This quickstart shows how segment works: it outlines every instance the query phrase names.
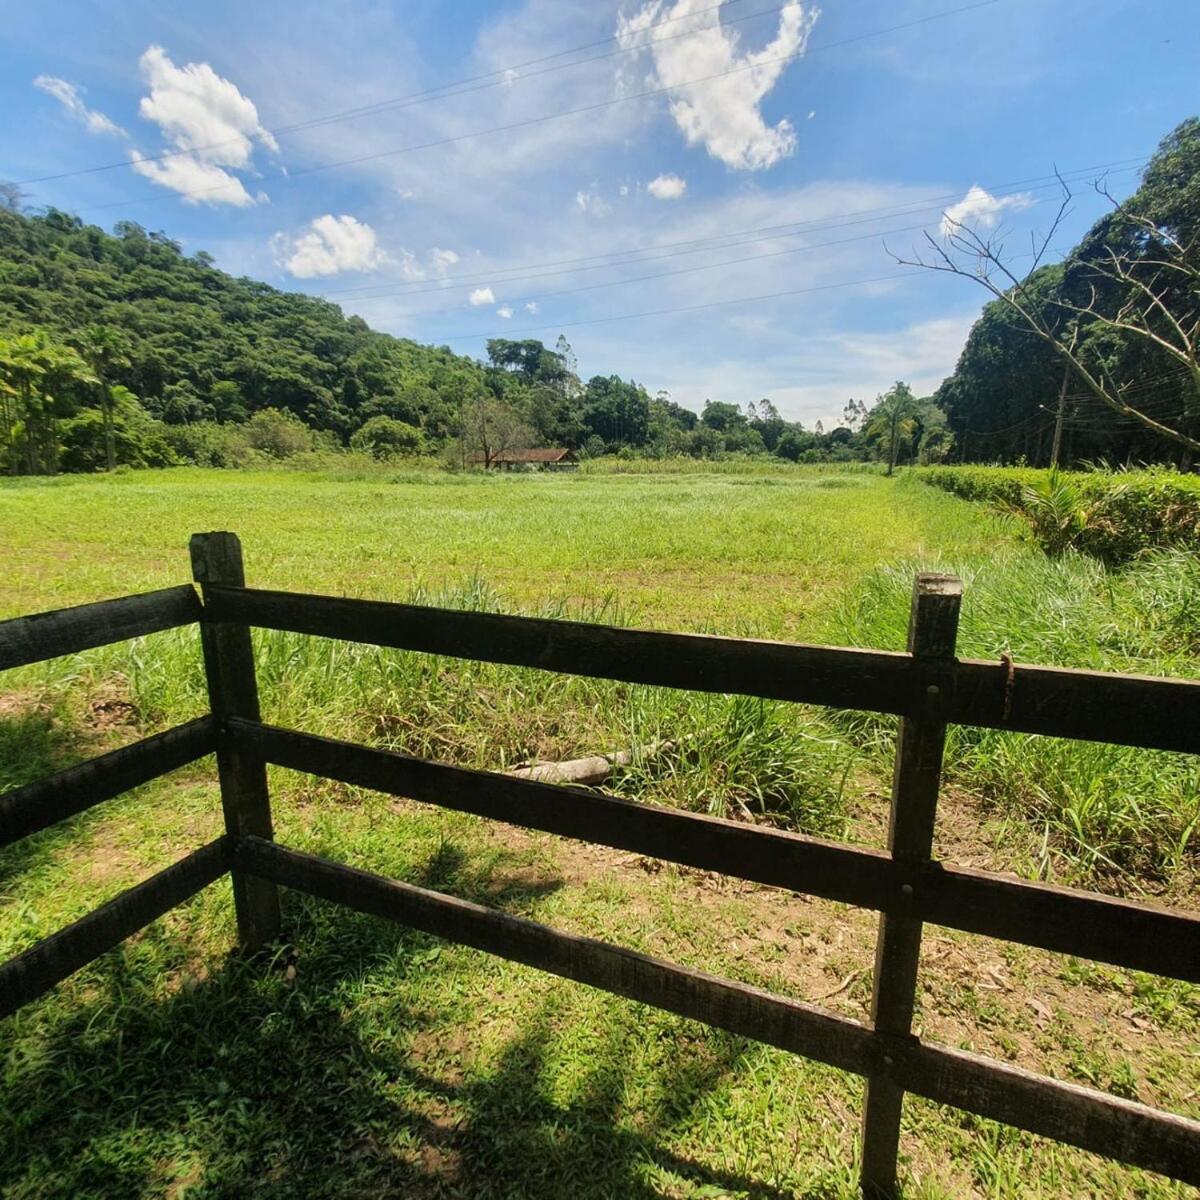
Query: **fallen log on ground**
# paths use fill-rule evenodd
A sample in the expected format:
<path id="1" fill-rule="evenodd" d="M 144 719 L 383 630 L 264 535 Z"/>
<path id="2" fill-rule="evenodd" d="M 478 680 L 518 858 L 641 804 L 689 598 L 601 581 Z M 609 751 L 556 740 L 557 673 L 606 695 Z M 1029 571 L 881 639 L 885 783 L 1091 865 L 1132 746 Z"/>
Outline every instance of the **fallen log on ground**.
<path id="1" fill-rule="evenodd" d="M 541 761 L 511 769 L 507 774 L 516 777 L 545 783 L 594 785 L 605 782 L 616 768 L 628 766 L 636 761 L 653 758 L 674 750 L 678 744 L 670 739 L 638 748 L 616 751 L 606 755 L 597 755 L 566 761 Z"/>

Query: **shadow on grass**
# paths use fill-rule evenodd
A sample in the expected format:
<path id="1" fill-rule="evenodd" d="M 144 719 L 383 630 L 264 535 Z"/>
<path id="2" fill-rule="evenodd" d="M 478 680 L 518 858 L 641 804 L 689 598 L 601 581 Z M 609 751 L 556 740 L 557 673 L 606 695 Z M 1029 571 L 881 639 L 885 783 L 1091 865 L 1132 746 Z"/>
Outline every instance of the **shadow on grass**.
<path id="1" fill-rule="evenodd" d="M 55 704 L 23 696 L 0 696 L 0 795 L 33 782 L 91 756 L 85 746 L 86 737 Z M 54 832 L 45 835 L 29 837 L 5 849 L 0 856 L 0 882 L 8 882 L 12 877 L 41 863 L 56 842 Z"/>
<path id="2" fill-rule="evenodd" d="M 466 1038 L 495 982 L 494 959 L 445 955 L 436 939 L 294 894 L 287 897 L 289 935 L 298 951 L 299 975 L 292 986 L 278 970 L 230 956 L 211 975 L 190 978 L 180 936 L 162 922 L 95 964 L 95 986 L 73 989 L 33 1007 L 0 1028 L 6 1095 L 0 1115 L 0 1194 L 15 1197 L 303 1197 L 399 1196 L 415 1198 L 648 1197 L 664 1194 L 653 1178 L 664 1170 L 675 1177 L 669 1194 L 781 1199 L 792 1194 L 684 1158 L 664 1146 L 743 1059 L 748 1044 L 720 1035 L 704 1041 L 702 1054 L 680 1027 L 651 1067 L 635 1066 L 631 1046 L 642 1030 L 625 1020 L 607 1025 L 569 1102 L 553 1095 L 564 1034 L 549 1001 L 532 1007 L 505 1038 L 487 1068 L 465 1068 L 437 1053 L 430 1031 Z M 532 905 L 559 882 L 526 883 L 476 873 L 457 846 L 444 844 L 415 879 L 514 910 Z M 652 1101 L 636 1120 L 622 1114 L 626 1091 L 634 1082 Z"/>

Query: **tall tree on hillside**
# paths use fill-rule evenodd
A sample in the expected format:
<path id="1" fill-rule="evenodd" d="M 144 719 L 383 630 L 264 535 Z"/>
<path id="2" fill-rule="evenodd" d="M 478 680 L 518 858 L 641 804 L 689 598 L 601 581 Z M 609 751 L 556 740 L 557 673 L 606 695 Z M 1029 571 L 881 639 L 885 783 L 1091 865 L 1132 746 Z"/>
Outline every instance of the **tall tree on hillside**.
<path id="1" fill-rule="evenodd" d="M 101 411 L 103 418 L 106 468 L 110 471 L 115 468 L 114 405 L 112 391 L 112 374 L 116 369 L 129 365 L 126 342 L 119 330 L 107 325 L 92 325 L 85 330 L 81 339 L 81 351 L 96 377 Z"/>
<path id="2" fill-rule="evenodd" d="M 74 350 L 56 343 L 41 329 L 0 343 L 0 459 L 11 473 L 55 474 L 58 463 L 58 421 L 72 411 L 73 393 L 79 385 L 94 382 L 94 378 L 81 358 Z"/>
<path id="3" fill-rule="evenodd" d="M 41 361 L 41 343 L 35 335 L 24 335 L 0 345 L 0 371 L 3 375 L 4 386 L 0 391 L 0 411 L 3 415 L 3 430 L 8 472 L 13 475 L 19 474 L 21 467 L 22 443 L 25 437 L 27 415 L 31 406 L 35 388 L 43 373 L 44 368 Z"/>

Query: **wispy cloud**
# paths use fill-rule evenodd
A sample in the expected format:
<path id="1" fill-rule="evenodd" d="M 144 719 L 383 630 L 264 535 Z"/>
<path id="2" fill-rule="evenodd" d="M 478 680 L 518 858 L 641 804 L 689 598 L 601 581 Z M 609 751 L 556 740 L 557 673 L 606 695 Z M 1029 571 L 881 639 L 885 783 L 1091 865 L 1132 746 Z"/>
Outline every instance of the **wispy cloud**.
<path id="1" fill-rule="evenodd" d="M 434 247 L 430 252 L 430 256 L 435 273 L 443 276 L 449 269 L 460 261 L 460 255 L 453 250 Z"/>
<path id="2" fill-rule="evenodd" d="M 579 210 L 598 217 L 608 216 L 612 211 L 611 206 L 604 198 L 597 193 L 584 190 L 578 190 L 575 197 L 575 205 Z"/>
<path id="3" fill-rule="evenodd" d="M 54 76 L 42 74 L 34 78 L 34 86 L 56 99 L 71 116 L 82 123 L 90 133 L 128 138 L 126 131 L 101 112 L 89 108 L 84 102 L 81 95 L 84 89 L 66 80 Z"/>

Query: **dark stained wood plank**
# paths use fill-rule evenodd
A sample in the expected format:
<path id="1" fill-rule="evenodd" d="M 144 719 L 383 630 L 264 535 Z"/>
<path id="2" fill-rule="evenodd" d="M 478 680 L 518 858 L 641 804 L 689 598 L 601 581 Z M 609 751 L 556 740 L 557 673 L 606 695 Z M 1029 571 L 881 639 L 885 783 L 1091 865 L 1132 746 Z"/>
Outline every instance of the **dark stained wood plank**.
<path id="1" fill-rule="evenodd" d="M 898 734 L 887 845 L 898 866 L 923 866 L 930 861 L 947 725 L 939 717 L 943 673 L 953 661 L 962 595 L 962 581 L 948 575 L 920 574 L 914 579 L 907 648 L 925 674 L 928 715 L 903 717 Z M 884 1034 L 905 1037 L 910 1033 L 915 1002 L 923 922 L 912 910 L 882 913 L 876 945 L 871 1013 L 872 1027 Z M 890 1200 L 898 1194 L 897 1169 L 903 1090 L 890 1077 L 882 1076 L 868 1080 L 863 1108 L 861 1186 L 868 1200 Z"/>
<path id="2" fill-rule="evenodd" d="M 411 799 L 686 865 L 872 908 L 882 907 L 899 893 L 888 855 L 771 829 L 617 798 L 585 790 L 432 762 L 392 752 L 240 720 L 228 722 L 232 739 L 272 764 Z"/>
<path id="3" fill-rule="evenodd" d="M 545 619 L 441 609 L 276 591 L 214 587 L 207 596 L 212 615 L 259 626 L 408 650 L 688 690 L 749 695 L 849 709 L 918 716 L 928 709 L 922 681 L 909 654 L 638 630 Z M 957 660 L 942 680 L 940 717 L 947 722 L 1200 754 L 1200 682 L 1016 664 L 1011 673 L 1000 661 Z"/>
<path id="4" fill-rule="evenodd" d="M 0 671 L 178 627 L 198 621 L 200 616 L 200 603 L 192 585 L 183 585 L 152 592 L 0 621 Z"/>
<path id="5" fill-rule="evenodd" d="M 955 667 L 947 689 L 944 715 L 949 722 L 1081 740 L 1200 754 L 1200 682 L 1182 679 L 1014 664 L 1010 676 L 1007 663 L 961 660 Z"/>
<path id="6" fill-rule="evenodd" d="M 963 868 L 934 864 L 912 875 L 913 909 L 926 922 L 1200 984 L 1200 913 L 1173 910 L 1151 903 L 1127 900 Z"/>
<path id="7" fill-rule="evenodd" d="M 861 1075 L 886 1078 L 904 1090 L 1110 1157 L 1193 1183 L 1200 1183 L 1200 1123 L 1075 1085 L 1063 1083 L 942 1046 L 874 1032 L 860 1024 L 802 1003 L 585 937 L 558 932 L 541 924 L 253 838 L 237 842 L 233 855 L 238 866 L 296 890 L 681 1015 Z"/>
<path id="8" fill-rule="evenodd" d="M 859 1074 L 867 1069 L 870 1032 L 863 1026 L 800 1002 L 778 997 L 762 990 L 689 969 L 590 938 L 556 931 L 538 923 L 416 886 L 391 880 L 258 839 L 239 839 L 234 852 L 235 867 L 332 902 L 494 954 L 767 1043 Z"/>
<path id="9" fill-rule="evenodd" d="M 214 752 L 216 745 L 216 726 L 212 716 L 204 716 L 0 795 L 0 848 Z"/>
<path id="10" fill-rule="evenodd" d="M 201 622 L 201 643 L 211 709 L 218 726 L 217 763 L 225 827 L 230 836 L 253 835 L 268 839 L 272 838 L 272 819 L 265 763 L 259 755 L 248 753 L 228 736 L 228 720 L 236 717 L 258 722 L 260 715 L 254 656 L 248 625 L 214 616 L 209 610 L 210 589 L 218 585 L 241 587 L 245 585 L 241 543 L 235 534 L 228 532 L 195 533 L 189 542 L 194 578 L 200 586 L 205 606 Z M 272 884 L 233 871 L 233 891 L 241 949 L 255 951 L 278 936 L 280 925 L 278 891 Z"/>
<path id="11" fill-rule="evenodd" d="M 1070 1083 L 1054 1080 L 965 1051 L 915 1041 L 891 1046 L 885 1053 L 893 1062 L 883 1067 L 908 1091 L 1118 1161 L 1200 1186 L 1200 1122 Z"/>
<path id="12" fill-rule="evenodd" d="M 253 625 L 396 648 L 623 681 L 721 693 L 733 693 L 900 713 L 911 707 L 913 673 L 908 655 L 689 634 L 663 633 L 574 622 L 269 591 L 212 587 L 206 598 L 215 617 L 243 620 Z"/>
<path id="13" fill-rule="evenodd" d="M 879 911 L 891 911 L 954 928 L 1200 983 L 1200 915 L 936 863 L 916 868 L 896 867 L 887 854 L 780 831 L 616 798 L 589 791 L 422 760 L 398 753 L 232 718 L 228 723 L 230 736 L 272 764 L 349 784 L 510 823 Z"/>
<path id="14" fill-rule="evenodd" d="M 0 1019 L 15 1011 L 177 905 L 181 904 L 228 871 L 230 857 L 228 843 L 224 836 L 194 852 L 0 966 Z"/>

